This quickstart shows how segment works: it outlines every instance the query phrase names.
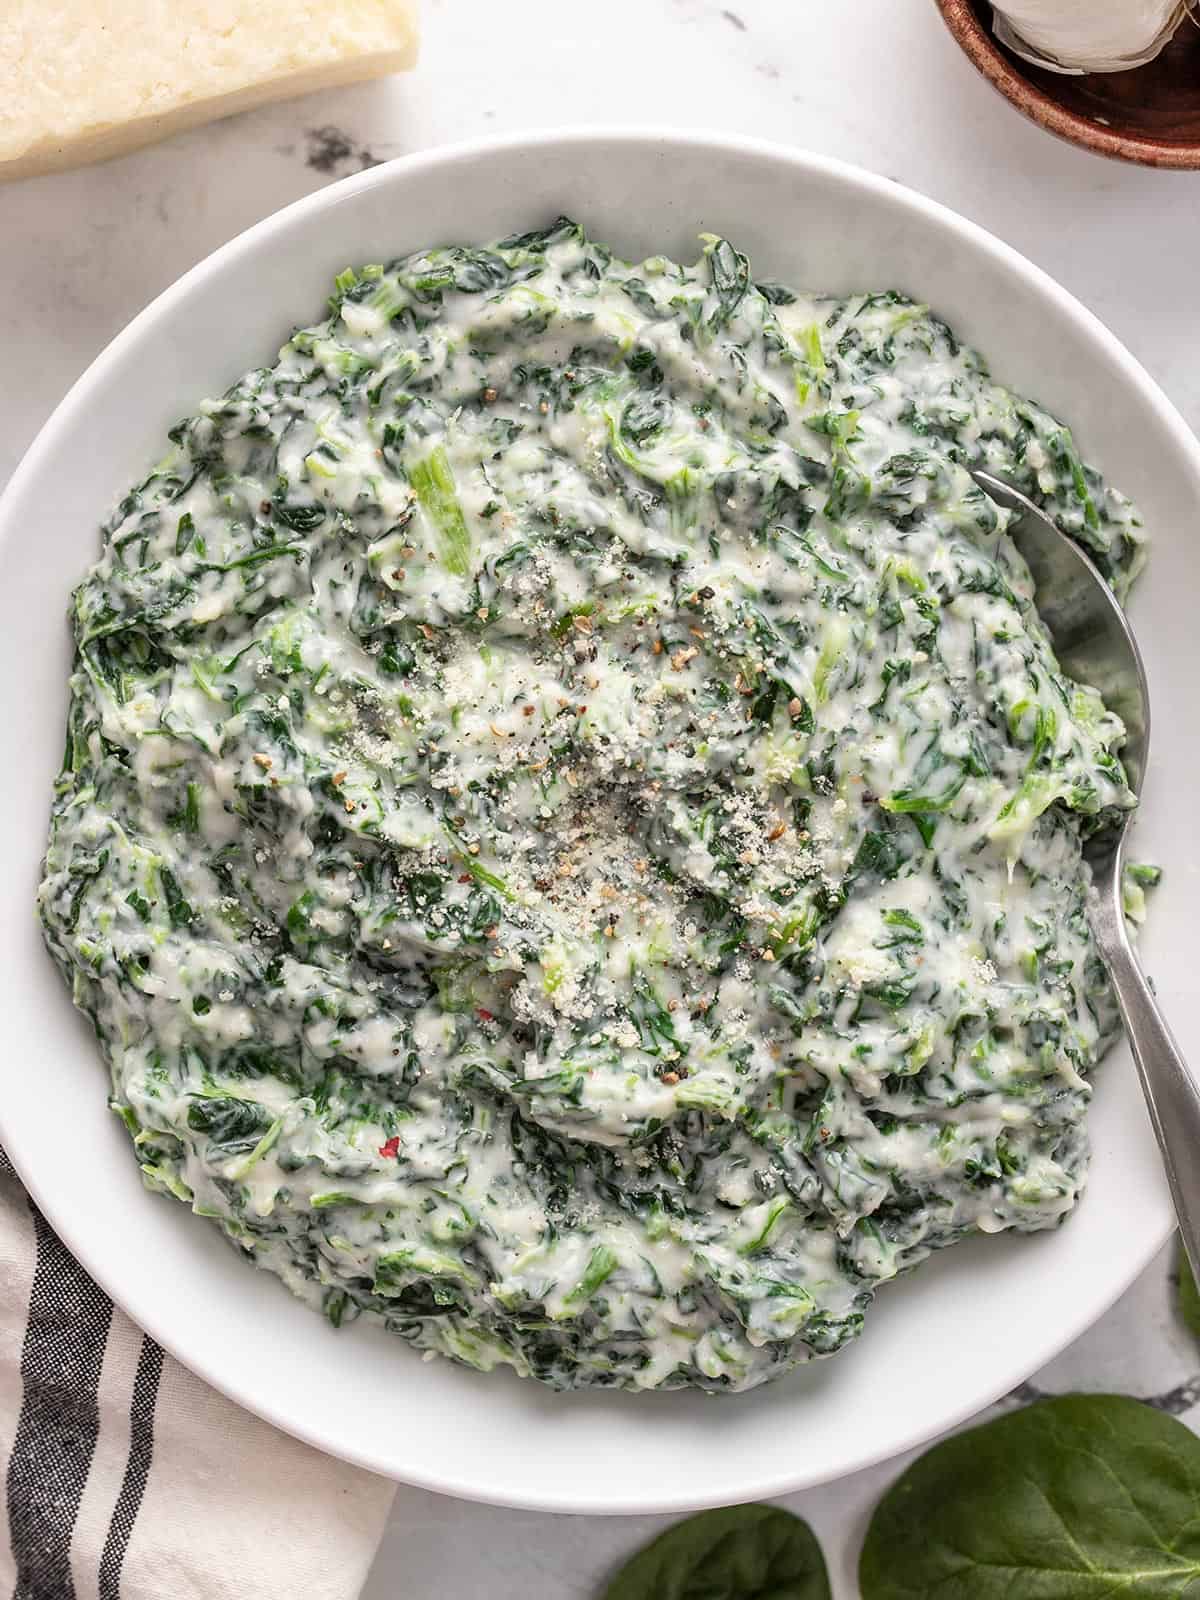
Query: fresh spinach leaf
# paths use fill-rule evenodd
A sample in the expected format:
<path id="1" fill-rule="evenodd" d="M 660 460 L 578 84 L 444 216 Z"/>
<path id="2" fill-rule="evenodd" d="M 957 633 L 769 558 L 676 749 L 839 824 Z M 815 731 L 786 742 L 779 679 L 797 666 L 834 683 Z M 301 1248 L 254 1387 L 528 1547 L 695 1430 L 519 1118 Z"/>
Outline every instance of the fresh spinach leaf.
<path id="1" fill-rule="evenodd" d="M 1114 1395 L 1070 1395 L 1038 1403 L 942 1442 L 914 1463 L 885 1495 L 871 1520 L 859 1568 L 862 1600 L 1095 1600 L 1127 1595 L 1146 1600 L 1200 1596 L 1200 1442 L 1184 1424 L 1137 1401 Z"/>
<path id="2" fill-rule="evenodd" d="M 824 1557 L 808 1524 L 781 1508 L 751 1503 L 702 1513 L 674 1526 L 638 1553 L 613 1579 L 604 1593 L 604 1600 L 828 1600 L 831 1594 Z"/>

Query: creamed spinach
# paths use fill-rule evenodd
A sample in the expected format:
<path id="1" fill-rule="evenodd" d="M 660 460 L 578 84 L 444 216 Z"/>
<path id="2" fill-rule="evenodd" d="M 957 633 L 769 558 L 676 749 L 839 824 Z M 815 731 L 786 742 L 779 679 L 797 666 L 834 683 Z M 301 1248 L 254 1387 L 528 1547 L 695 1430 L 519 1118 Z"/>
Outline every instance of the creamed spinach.
<path id="1" fill-rule="evenodd" d="M 52 951 L 97 1030 L 146 1181 L 215 1220 L 244 1252 L 341 1323 L 365 1311 L 414 1344 L 486 1370 L 502 1362 L 554 1385 L 749 1387 L 857 1336 L 876 1287 L 966 1233 L 1052 1228 L 1074 1205 L 1085 1179 L 1087 1076 L 1116 1030 L 1114 1003 L 1085 922 L 1081 837 L 1131 800 L 1117 756 L 1123 730 L 1092 690 L 1064 679 L 1033 606 L 1028 572 L 966 468 L 982 463 L 1036 497 L 1125 591 L 1141 559 L 1137 516 L 1079 457 L 1065 427 L 1002 387 L 928 310 L 895 292 L 815 298 L 756 281 L 734 245 L 710 237 L 696 266 L 624 262 L 567 221 L 483 249 L 439 248 L 340 276 L 328 316 L 172 430 L 170 451 L 111 516 L 100 561 L 77 590 L 69 730 L 39 905 Z"/>

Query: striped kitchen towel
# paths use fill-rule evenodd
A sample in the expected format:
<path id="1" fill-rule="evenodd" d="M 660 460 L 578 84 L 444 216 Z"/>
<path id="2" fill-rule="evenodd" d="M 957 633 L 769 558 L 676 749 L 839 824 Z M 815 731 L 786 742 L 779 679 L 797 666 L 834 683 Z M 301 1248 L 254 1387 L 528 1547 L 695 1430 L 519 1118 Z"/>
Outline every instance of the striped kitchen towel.
<path id="1" fill-rule="evenodd" d="M 395 1489 L 392 1483 L 324 1456 L 246 1413 L 186 1371 L 116 1309 L 54 1236 L 0 1152 L 0 1459 L 5 1469 L 6 1517 L 0 1539 L 0 1600 L 269 1600 L 348 1600 L 358 1594 L 375 1552 Z"/>

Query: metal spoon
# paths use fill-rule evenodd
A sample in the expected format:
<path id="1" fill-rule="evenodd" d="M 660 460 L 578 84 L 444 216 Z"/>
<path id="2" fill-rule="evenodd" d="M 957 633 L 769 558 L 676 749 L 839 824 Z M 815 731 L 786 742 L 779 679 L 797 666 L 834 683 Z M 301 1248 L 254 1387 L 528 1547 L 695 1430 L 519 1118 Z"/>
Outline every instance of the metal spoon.
<path id="1" fill-rule="evenodd" d="M 1149 749 L 1150 715 L 1147 681 L 1140 651 L 1120 604 L 1090 558 L 1023 494 L 983 471 L 973 471 L 974 480 L 994 502 L 1018 514 L 1008 530 L 1034 578 L 1038 609 L 1066 675 L 1099 690 L 1107 706 L 1122 718 L 1128 735 L 1120 754 L 1132 791 L 1140 796 Z M 1094 890 L 1089 902 L 1090 922 L 1097 946 L 1108 968 L 1163 1159 L 1185 1248 L 1194 1273 L 1200 1281 L 1200 1093 L 1133 951 L 1123 910 L 1122 881 L 1125 842 L 1133 812 L 1126 812 L 1119 824 L 1102 830 L 1085 842 L 1084 854 L 1091 866 Z"/>

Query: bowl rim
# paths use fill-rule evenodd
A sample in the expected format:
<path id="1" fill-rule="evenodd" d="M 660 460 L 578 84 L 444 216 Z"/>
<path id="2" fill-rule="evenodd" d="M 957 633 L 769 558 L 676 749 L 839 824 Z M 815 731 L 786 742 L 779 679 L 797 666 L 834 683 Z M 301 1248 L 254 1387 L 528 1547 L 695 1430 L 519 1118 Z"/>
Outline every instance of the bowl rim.
<path id="1" fill-rule="evenodd" d="M 1160 386 L 1103 322 L 1047 272 L 987 229 L 918 191 L 840 159 L 773 141 L 706 128 L 681 130 L 660 124 L 598 124 L 526 130 L 465 140 L 406 155 L 320 188 L 263 218 L 200 260 L 138 313 L 91 362 L 44 423 L 0 496 L 0 539 L 27 482 L 36 481 L 45 461 L 83 420 L 126 351 L 187 300 L 195 286 L 224 265 L 268 248 L 301 216 L 331 211 L 353 196 L 373 188 L 404 183 L 410 173 L 447 171 L 481 158 L 597 143 L 735 153 L 833 180 L 850 190 L 896 202 L 934 227 L 950 232 L 1032 285 L 1054 311 L 1099 345 L 1119 369 L 1156 425 L 1165 430 L 1200 482 L 1200 442 Z M 107 1261 L 96 1269 L 76 1245 L 72 1211 L 54 1200 L 38 1171 L 25 1170 L 19 1145 L 9 1153 L 19 1177 L 53 1229 L 118 1306 L 184 1366 L 235 1403 L 318 1450 L 420 1488 L 485 1503 L 565 1514 L 618 1515 L 685 1512 L 728 1501 L 667 1488 L 651 1502 L 566 1492 L 522 1498 L 499 1486 L 485 1490 L 466 1472 L 398 1470 L 350 1441 L 339 1441 L 193 1355 L 180 1355 L 181 1335 L 168 1307 L 155 1297 L 129 1293 Z M 922 1445 L 958 1426 L 1009 1391 L 1030 1369 L 1023 1357 L 996 1372 L 971 1400 L 915 1428 L 887 1456 Z M 1142 1258 L 1109 1285 L 1103 1300 L 1086 1297 L 1076 1315 L 1057 1326 L 1043 1358 L 1050 1361 L 1120 1298 L 1170 1236 L 1173 1217 L 1148 1242 Z M 738 1496 L 744 1500 L 768 1499 L 832 1480 L 828 1472 L 807 1470 L 748 1477 Z M 832 1473 L 833 1480 L 870 1467 L 885 1458 L 867 1440 Z M 4 1137 L 5 1105 L 0 1097 L 0 1141 Z"/>
<path id="2" fill-rule="evenodd" d="M 948 28 L 965 55 L 997 91 L 1027 117 L 1058 138 L 1100 156 L 1164 170 L 1200 170 L 1200 143 L 1178 143 L 1130 133 L 1119 133 L 1065 107 L 1031 81 L 1011 63 L 990 31 L 981 23 L 970 0 L 934 0 Z"/>

